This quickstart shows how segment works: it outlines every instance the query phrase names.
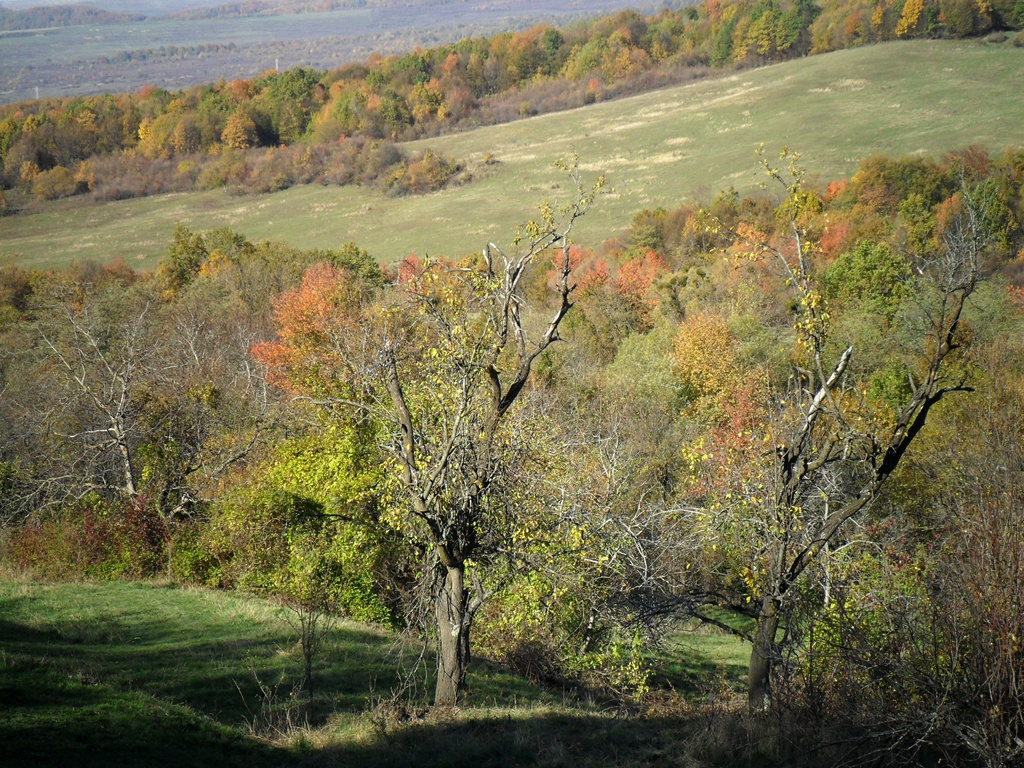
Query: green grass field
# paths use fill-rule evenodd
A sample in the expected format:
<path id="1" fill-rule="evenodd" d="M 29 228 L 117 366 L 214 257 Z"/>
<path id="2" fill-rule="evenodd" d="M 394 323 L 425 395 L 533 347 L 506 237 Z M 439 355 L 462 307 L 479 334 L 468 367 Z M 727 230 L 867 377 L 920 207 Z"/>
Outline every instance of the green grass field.
<path id="1" fill-rule="evenodd" d="M 483 660 L 475 660 L 470 673 L 471 699 L 457 718 L 424 717 L 430 662 L 427 656 L 416 666 L 422 647 L 373 627 L 342 621 L 335 627 L 317 667 L 318 703 L 312 726 L 267 739 L 269 723 L 279 726 L 302 668 L 295 634 L 276 605 L 234 594 L 136 583 L 58 584 L 0 581 L 0 765 L 124 766 L 417 765 L 604 765 L 647 764 L 660 748 L 692 732 L 694 721 L 620 720 L 602 706 L 582 704 L 559 691 L 539 689 Z M 734 679 L 741 673 L 745 648 L 737 641 L 714 633 L 688 634 L 664 648 L 658 680 L 694 695 L 721 678 Z M 396 729 L 386 709 L 367 714 L 396 688 L 407 691 L 398 697 L 416 716 Z M 263 707 L 257 680 L 278 697 Z M 403 689 L 404 671 L 416 685 Z M 463 749 L 452 750 L 452 738 L 460 739 Z"/>
<path id="2" fill-rule="evenodd" d="M 227 225 L 253 239 L 277 239 L 302 248 L 331 247 L 353 240 L 382 262 L 392 262 L 410 254 L 455 255 L 475 250 L 487 242 L 509 243 L 516 225 L 530 216 L 539 200 L 564 195 L 565 181 L 553 164 L 575 150 L 588 176 L 606 175 L 610 186 L 578 229 L 577 240 L 594 245 L 623 232 L 638 209 L 709 198 L 730 184 L 743 191 L 754 187 L 755 151 L 762 142 L 770 152 L 786 146 L 802 154 L 805 167 L 826 180 L 851 175 L 860 160 L 875 153 L 940 155 L 943 151 L 978 143 L 995 152 L 1024 141 L 1024 48 L 973 41 L 914 41 L 851 49 L 579 109 L 420 142 L 413 149 L 433 148 L 467 163 L 472 182 L 426 196 L 394 199 L 361 188 L 301 187 L 266 196 L 233 196 L 221 191 L 92 205 L 66 204 L 38 214 L 0 219 L 0 262 L 52 268 L 74 259 L 107 262 L 120 258 L 137 267 L 154 267 L 179 222 L 199 231 Z"/>

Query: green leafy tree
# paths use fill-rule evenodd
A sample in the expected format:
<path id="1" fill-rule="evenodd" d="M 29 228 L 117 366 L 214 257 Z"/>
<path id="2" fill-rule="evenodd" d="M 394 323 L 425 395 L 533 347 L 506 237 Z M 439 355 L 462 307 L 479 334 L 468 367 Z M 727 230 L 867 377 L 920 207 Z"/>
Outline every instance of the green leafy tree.
<path id="1" fill-rule="evenodd" d="M 166 255 L 159 265 L 157 274 L 166 284 L 168 293 L 171 297 L 186 287 L 198 273 L 202 265 L 210 254 L 208 247 L 202 234 L 193 232 L 180 223 L 175 229 Z"/>
<path id="2" fill-rule="evenodd" d="M 825 295 L 831 306 L 852 305 L 865 308 L 871 313 L 882 316 L 891 322 L 899 309 L 901 301 L 909 296 L 912 271 L 907 261 L 898 255 L 886 244 L 861 241 L 852 251 L 842 254 L 824 273 L 821 278 Z"/>

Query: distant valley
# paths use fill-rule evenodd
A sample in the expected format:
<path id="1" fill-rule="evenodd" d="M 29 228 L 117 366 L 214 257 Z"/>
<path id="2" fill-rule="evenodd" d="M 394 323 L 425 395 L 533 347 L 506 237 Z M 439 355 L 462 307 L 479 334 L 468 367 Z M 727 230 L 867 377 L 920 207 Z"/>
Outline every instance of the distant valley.
<path id="1" fill-rule="evenodd" d="M 187 0 L 147 3 L 102 0 L 78 5 L 97 5 L 110 12 L 144 14 L 145 20 L 127 20 L 111 23 L 0 31 L 0 105 L 32 98 L 135 91 L 148 83 L 175 90 L 219 78 L 252 77 L 273 68 L 287 69 L 299 66 L 326 69 L 366 58 L 372 53 L 394 53 L 453 42 L 462 38 L 524 28 L 541 22 L 558 24 L 623 8 L 652 12 L 665 4 L 607 0 L 583 3 L 559 0 L 539 4 L 521 0 L 496 3 L 479 0 L 455 3 L 441 0 L 407 0 L 401 3 L 377 0 L 342 3 L 294 3 L 290 5 L 338 6 L 327 12 L 286 13 L 288 3 L 275 3 L 268 9 L 245 16 L 233 15 L 223 7 L 206 19 L 194 11 L 213 4 Z M 40 4 L 21 0 L 1 4 L 12 11 Z"/>

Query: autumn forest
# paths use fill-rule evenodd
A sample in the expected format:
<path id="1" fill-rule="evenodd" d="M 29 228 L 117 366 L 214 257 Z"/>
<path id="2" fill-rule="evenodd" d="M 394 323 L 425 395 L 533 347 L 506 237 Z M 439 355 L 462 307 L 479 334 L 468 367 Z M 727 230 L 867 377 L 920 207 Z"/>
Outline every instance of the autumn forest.
<path id="1" fill-rule="evenodd" d="M 1024 147 L 965 144 L 933 154 L 863 156 L 847 179 L 811 173 L 797 148 L 765 145 L 750 155 L 753 188 L 704 191 L 633 214 L 630 227 L 606 242 L 582 242 L 576 234 L 613 193 L 599 158 L 568 156 L 550 169 L 551 193 L 525 200 L 522 226 L 475 251 L 381 261 L 356 241 L 310 251 L 231 230 L 177 227 L 155 270 L 71 258 L 63 269 L 32 269 L 5 255 L 0 270 L 0 728 L 13 766 L 76 756 L 118 765 L 159 763 L 162 728 L 190 733 L 193 764 L 286 765 L 1021 765 L 1024 750 Z M 860 45 L 913 38 L 990 38 L 1021 47 L 1024 5 L 1007 1 L 709 0 L 647 16 L 630 10 L 560 28 L 547 25 L 317 71 L 303 67 L 173 91 L 150 85 L 135 93 L 41 99 L 0 107 L 1 223 L 68 206 L 225 188 L 243 200 L 306 184 L 362 186 L 368 195 L 417 196 L 475 183 L 463 160 L 406 144 Z M 163 601 L 196 600 L 176 616 L 204 646 L 165 679 L 150 670 L 168 630 L 147 629 Z M 212 663 L 222 653 L 240 660 L 185 689 L 186 665 Z M 152 643 L 152 657 L 126 678 L 103 667 L 104 653 L 127 664 Z M 89 695 L 105 700 L 75 722 L 57 704 Z M 207 618 L 207 604 L 236 619 L 230 630 Z M 32 729 L 82 734 L 49 744 Z"/>

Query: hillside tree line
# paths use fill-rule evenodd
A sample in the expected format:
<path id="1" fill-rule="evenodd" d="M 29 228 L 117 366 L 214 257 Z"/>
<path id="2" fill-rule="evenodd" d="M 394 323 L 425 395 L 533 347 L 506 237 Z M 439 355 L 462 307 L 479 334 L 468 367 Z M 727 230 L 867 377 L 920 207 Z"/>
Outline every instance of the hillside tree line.
<path id="1" fill-rule="evenodd" d="M 3 212 L 13 212 L 40 202 L 84 193 L 107 199 L 226 186 L 265 193 L 304 183 L 375 184 L 392 194 L 436 190 L 457 175 L 458 161 L 429 155 L 409 157 L 392 143 L 568 108 L 703 77 L 723 68 L 753 66 L 880 41 L 929 37 L 960 38 L 1022 29 L 1024 6 L 1020 0 L 907 0 L 877 3 L 758 0 L 708 0 L 704 3 L 647 17 L 628 10 L 561 29 L 545 25 L 387 57 L 377 55 L 324 72 L 302 68 L 207 84 L 176 92 L 148 85 L 135 94 L 38 100 L 0 107 L 0 158 Z"/>

